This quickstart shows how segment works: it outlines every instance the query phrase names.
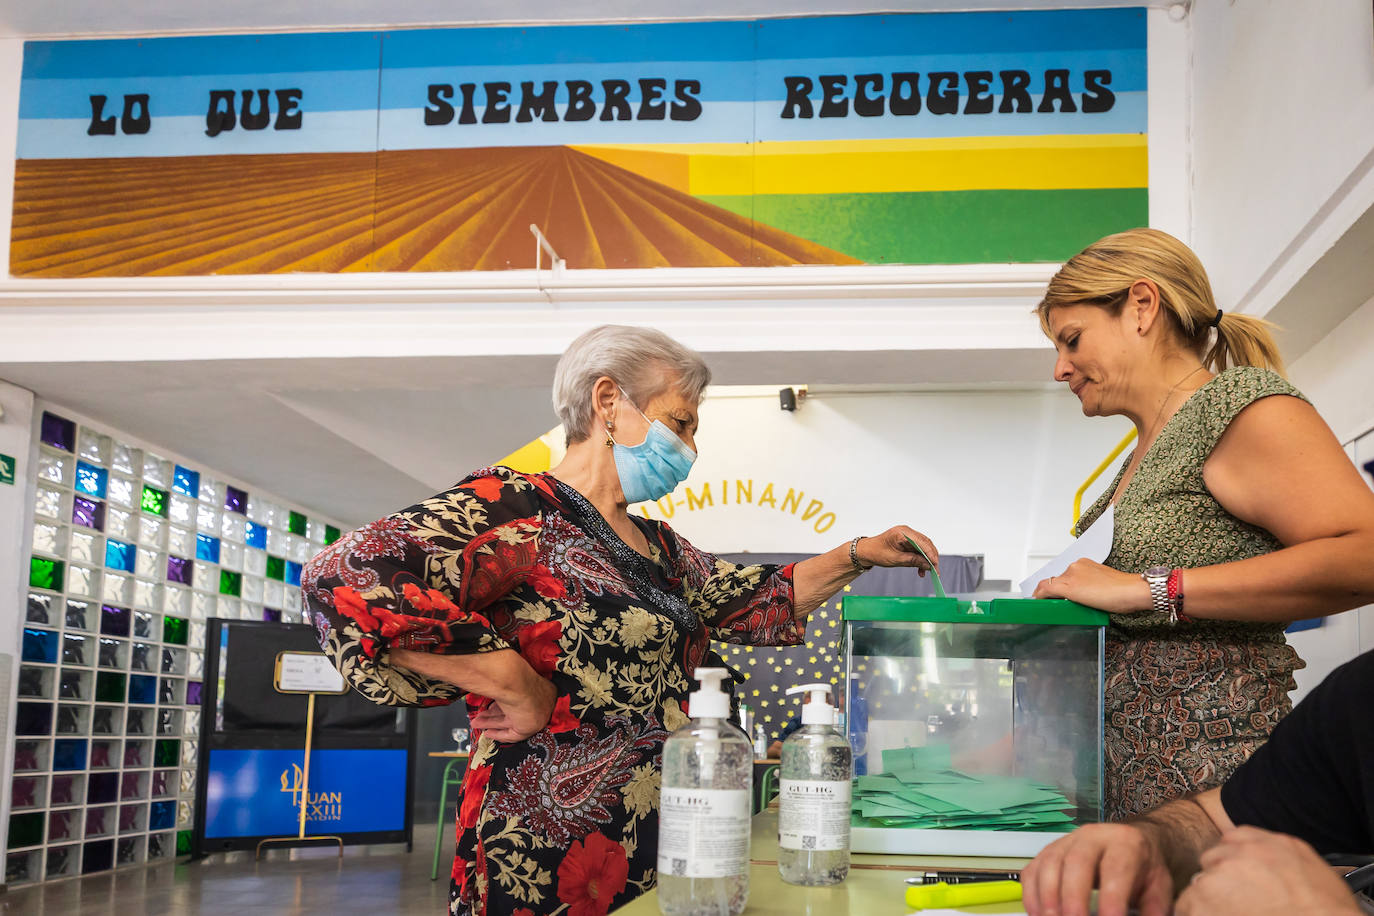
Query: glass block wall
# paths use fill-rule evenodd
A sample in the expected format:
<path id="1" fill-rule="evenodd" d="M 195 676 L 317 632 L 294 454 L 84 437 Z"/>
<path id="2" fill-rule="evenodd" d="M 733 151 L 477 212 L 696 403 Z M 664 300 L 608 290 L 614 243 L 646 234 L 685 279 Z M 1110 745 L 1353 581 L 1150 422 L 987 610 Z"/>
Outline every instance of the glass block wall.
<path id="1" fill-rule="evenodd" d="M 28 593 L 22 627 L 6 881 L 14 885 L 95 872 L 189 852 L 195 786 L 206 618 L 212 617 L 300 621 L 300 571 L 310 556 L 339 536 L 339 529 L 257 493 L 246 491 L 57 413 L 41 413 Z"/>

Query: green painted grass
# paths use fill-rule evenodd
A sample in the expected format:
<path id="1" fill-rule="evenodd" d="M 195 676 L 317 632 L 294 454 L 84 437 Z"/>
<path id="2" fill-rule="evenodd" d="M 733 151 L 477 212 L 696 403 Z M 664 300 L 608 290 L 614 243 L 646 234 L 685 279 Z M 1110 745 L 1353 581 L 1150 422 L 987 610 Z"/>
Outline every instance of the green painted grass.
<path id="1" fill-rule="evenodd" d="M 701 200 L 873 264 L 1046 262 L 1063 261 L 1102 236 L 1148 223 L 1148 190 L 1128 189 L 1000 190 L 858 194 L 814 194 L 742 196 L 702 196 Z"/>

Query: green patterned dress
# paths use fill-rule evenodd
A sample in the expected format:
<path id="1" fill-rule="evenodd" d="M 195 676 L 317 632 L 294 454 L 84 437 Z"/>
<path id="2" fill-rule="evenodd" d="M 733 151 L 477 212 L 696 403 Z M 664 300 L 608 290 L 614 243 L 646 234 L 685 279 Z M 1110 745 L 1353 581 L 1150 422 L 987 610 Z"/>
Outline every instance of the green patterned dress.
<path id="1" fill-rule="evenodd" d="M 1104 816 L 1117 821 L 1181 796 L 1220 785 L 1265 740 L 1276 723 L 1291 710 L 1292 672 L 1305 664 L 1285 640 L 1283 623 L 1199 620 L 1170 625 L 1166 614 L 1150 612 L 1113 616 L 1107 635 L 1105 683 L 1105 759 Z M 1283 545 L 1269 532 L 1230 515 L 1209 492 L 1203 480 L 1203 465 L 1232 420 L 1248 405 L 1261 398 L 1277 395 L 1303 396 L 1274 371 L 1245 367 L 1225 370 L 1196 391 L 1168 421 L 1118 501 L 1108 567 L 1137 574 L 1152 566 L 1189 569 L 1232 562 L 1275 551 Z M 1079 520 L 1078 532 L 1085 530 L 1106 510 L 1130 460 L 1110 487 Z"/>

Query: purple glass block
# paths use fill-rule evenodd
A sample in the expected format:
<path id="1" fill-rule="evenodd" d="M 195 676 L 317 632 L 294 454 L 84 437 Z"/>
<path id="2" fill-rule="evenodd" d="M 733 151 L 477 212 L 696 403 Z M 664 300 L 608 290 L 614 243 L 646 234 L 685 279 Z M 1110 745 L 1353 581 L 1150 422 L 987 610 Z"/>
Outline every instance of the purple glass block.
<path id="1" fill-rule="evenodd" d="M 248 497 L 246 491 L 241 490 L 232 486 L 226 485 L 225 490 L 225 495 L 224 508 L 228 510 L 241 514 L 246 514 L 246 508 Z"/>
<path id="2" fill-rule="evenodd" d="M 73 499 L 72 523 L 103 531 L 105 526 L 105 503 L 87 499 L 76 495 Z"/>
<path id="3" fill-rule="evenodd" d="M 110 636 L 121 636 L 126 637 L 130 634 L 132 619 L 132 613 L 130 609 L 104 605 L 102 610 L 100 630 L 102 634 Z"/>
<path id="4" fill-rule="evenodd" d="M 191 706 L 200 706 L 202 702 L 202 682 L 192 680 L 186 682 L 186 705 Z"/>
<path id="5" fill-rule="evenodd" d="M 42 414 L 40 440 L 53 447 L 70 452 L 74 451 L 76 435 L 76 426 L 74 422 L 44 410 Z"/>
<path id="6" fill-rule="evenodd" d="M 270 622 L 281 622 L 282 612 L 279 610 L 268 608 L 264 608 L 262 614 L 262 620 Z"/>
<path id="7" fill-rule="evenodd" d="M 169 555 L 167 563 L 167 580 L 191 586 L 192 582 L 193 563 L 187 559 Z"/>

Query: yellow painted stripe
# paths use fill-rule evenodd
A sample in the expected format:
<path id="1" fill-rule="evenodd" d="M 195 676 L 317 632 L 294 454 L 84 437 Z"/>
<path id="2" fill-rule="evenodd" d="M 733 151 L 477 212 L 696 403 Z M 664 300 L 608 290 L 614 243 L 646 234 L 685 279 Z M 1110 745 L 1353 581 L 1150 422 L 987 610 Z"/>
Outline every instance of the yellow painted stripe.
<path id="1" fill-rule="evenodd" d="M 599 144 L 573 147 L 590 154 L 596 150 L 615 150 L 696 155 L 726 155 L 751 156 L 757 153 L 798 154 L 841 152 L 947 150 L 1101 147 L 1146 147 L 1147 136 L 1143 134 L 1071 134 L 1065 135 L 992 136 L 936 138 L 851 139 L 838 140 L 730 143 L 634 144 Z"/>

